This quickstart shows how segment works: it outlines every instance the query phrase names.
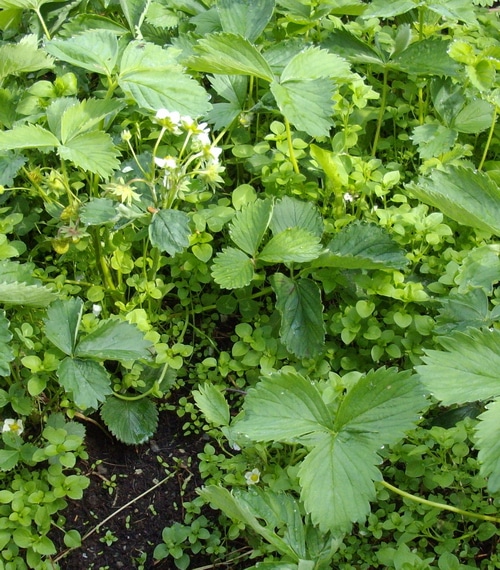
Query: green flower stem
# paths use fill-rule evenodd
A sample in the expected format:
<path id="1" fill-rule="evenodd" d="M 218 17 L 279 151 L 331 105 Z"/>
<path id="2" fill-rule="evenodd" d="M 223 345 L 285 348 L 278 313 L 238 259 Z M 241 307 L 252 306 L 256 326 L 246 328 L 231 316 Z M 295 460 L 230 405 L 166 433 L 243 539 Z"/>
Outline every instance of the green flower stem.
<path id="1" fill-rule="evenodd" d="M 383 74 L 383 82 L 380 107 L 377 123 L 376 130 L 371 153 L 372 157 L 376 156 L 377 149 L 380 137 L 381 129 L 386 108 L 388 91 L 388 70 L 386 69 Z"/>
<path id="2" fill-rule="evenodd" d="M 100 241 L 97 228 L 94 228 L 94 231 L 92 231 L 92 236 L 95 254 L 97 259 L 99 260 L 99 266 L 101 274 L 103 281 L 108 289 L 115 292 L 116 288 L 110 270 L 102 253 Z"/>
<path id="3" fill-rule="evenodd" d="M 447 504 L 443 504 L 425 499 L 402 490 L 382 480 L 379 483 L 388 489 L 403 497 L 418 503 L 424 504 L 431 507 L 443 510 L 447 510 L 467 517 L 479 519 L 495 523 L 500 523 L 500 518 L 492 516 L 475 513 L 458 508 Z"/>
<path id="4" fill-rule="evenodd" d="M 485 161 L 487 156 L 494 132 L 496 123 L 497 115 L 497 108 L 495 105 L 493 117 L 485 147 L 483 153 L 480 163 L 477 170 L 482 170 Z"/>
<path id="5" fill-rule="evenodd" d="M 287 140 L 289 153 L 289 157 L 293 167 L 295 173 L 300 175 L 300 170 L 296 159 L 294 151 L 291 131 L 290 124 L 286 117 L 284 117 L 284 120 L 286 131 Z"/>
<path id="6" fill-rule="evenodd" d="M 51 36 L 49 31 L 46 25 L 43 17 L 39 9 L 37 8 L 34 9 L 40 22 L 47 40 L 51 41 Z"/>

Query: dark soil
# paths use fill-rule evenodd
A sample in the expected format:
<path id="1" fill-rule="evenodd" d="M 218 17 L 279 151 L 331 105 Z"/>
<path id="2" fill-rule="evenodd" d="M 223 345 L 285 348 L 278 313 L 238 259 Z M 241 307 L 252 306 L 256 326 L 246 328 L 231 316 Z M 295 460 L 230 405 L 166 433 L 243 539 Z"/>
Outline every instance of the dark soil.
<path id="1" fill-rule="evenodd" d="M 163 528 L 177 522 L 183 522 L 183 501 L 188 501 L 196 497 L 195 488 L 201 484 L 197 471 L 197 454 L 202 450 L 205 443 L 201 436 L 182 436 L 182 422 L 174 412 L 161 412 L 156 436 L 146 444 L 137 447 L 121 444 L 92 424 L 87 425 L 86 448 L 90 459 L 80 463 L 81 472 L 88 476 L 91 482 L 81 501 L 70 501 L 68 508 L 63 513 L 66 518 L 65 530 L 77 529 L 83 537 L 103 521 L 116 513 L 96 531 L 84 539 L 81 547 L 69 552 L 58 562 L 62 570 L 93 570 L 106 569 L 113 570 L 138 568 L 164 570 L 176 569 L 173 559 L 158 561 L 153 560 L 153 549 L 160 543 Z M 59 546 L 61 554 L 67 550 L 62 542 L 62 532 L 51 537 Z M 103 540 L 108 530 L 118 539 L 109 545 Z M 170 478 L 140 499 L 136 499 L 170 474 Z M 201 557 L 190 567 L 195 568 L 210 563 Z M 142 567 L 139 560 L 141 555 L 146 554 L 146 561 Z M 131 501 L 135 501 L 119 513 L 119 509 Z"/>

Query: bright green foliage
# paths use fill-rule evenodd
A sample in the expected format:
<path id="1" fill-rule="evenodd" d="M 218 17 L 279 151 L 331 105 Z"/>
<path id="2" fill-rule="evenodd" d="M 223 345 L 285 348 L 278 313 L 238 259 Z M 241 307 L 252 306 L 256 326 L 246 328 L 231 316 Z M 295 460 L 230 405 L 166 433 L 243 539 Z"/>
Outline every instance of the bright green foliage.
<path id="1" fill-rule="evenodd" d="M 257 441 L 271 441 L 300 442 L 310 450 L 299 469 L 301 496 L 313 522 L 323 531 L 347 531 L 353 522 L 363 521 L 369 511 L 369 501 L 376 497 L 373 482 L 382 478 L 376 466 L 381 460 L 377 455 L 381 445 L 395 443 L 415 424 L 425 404 L 421 388 L 411 373 L 381 368 L 364 376 L 352 387 L 333 415 L 324 402 L 318 389 L 303 377 L 293 372 L 283 372 L 265 377 L 247 396 L 244 406 L 245 416 L 233 425 L 234 434 Z"/>

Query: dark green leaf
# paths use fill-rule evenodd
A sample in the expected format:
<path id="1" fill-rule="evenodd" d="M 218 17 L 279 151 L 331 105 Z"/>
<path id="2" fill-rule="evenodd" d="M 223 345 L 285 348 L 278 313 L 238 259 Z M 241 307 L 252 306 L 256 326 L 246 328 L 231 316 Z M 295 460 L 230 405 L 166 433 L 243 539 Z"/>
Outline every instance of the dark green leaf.
<path id="1" fill-rule="evenodd" d="M 163 252 L 167 252 L 169 255 L 174 256 L 182 251 L 189 246 L 189 239 L 191 232 L 189 225 L 189 217 L 182 211 L 170 209 L 163 209 L 153 215 L 152 221 L 149 227 L 149 236 L 152 244 L 157 247 Z"/>
<path id="2" fill-rule="evenodd" d="M 76 297 L 65 300 L 59 300 L 51 304 L 47 311 L 47 315 L 44 321 L 45 325 L 45 333 L 48 339 L 63 352 L 67 355 L 72 356 L 76 345 L 78 330 L 83 311 L 83 301 Z"/>
<path id="3" fill-rule="evenodd" d="M 447 41 L 431 38 L 411 44 L 406 50 L 405 50 L 393 58 L 388 65 L 411 75 L 435 75 L 455 77 L 458 74 L 460 69 L 457 63 L 448 55 L 448 51 L 450 43 Z"/>
<path id="4" fill-rule="evenodd" d="M 95 409 L 102 402 L 112 393 L 111 384 L 111 379 L 102 365 L 94 361 L 90 360 L 75 359 L 67 357 L 60 363 L 57 373 L 61 385 L 72 397 L 76 405 L 83 410 L 91 408 Z"/>
<path id="5" fill-rule="evenodd" d="M 84 204 L 79 210 L 81 222 L 86 225 L 100 225 L 115 221 L 118 219 L 119 215 L 116 208 L 116 203 L 112 200 L 104 198 L 96 198 Z"/>
<path id="6" fill-rule="evenodd" d="M 83 358 L 95 358 L 105 360 L 134 360 L 143 358 L 147 358 L 150 354 L 149 350 L 151 346 L 150 342 L 144 339 L 143 333 L 134 325 L 125 321 L 120 321 L 113 319 L 102 320 L 96 329 L 84 337 L 78 344 L 75 351 L 76 356 Z"/>
<path id="7" fill-rule="evenodd" d="M 282 232 L 288 228 L 298 227 L 306 230 L 311 234 L 321 239 L 323 232 L 323 220 L 317 209 L 311 202 L 305 202 L 291 197 L 285 196 L 274 205 L 271 221 L 269 225 L 273 234 L 276 235 Z"/>
<path id="8" fill-rule="evenodd" d="M 157 429 L 158 421 L 158 412 L 155 404 L 149 398 L 144 398 L 137 400 L 124 400 L 110 395 L 102 406 L 100 411 L 102 419 L 108 428 L 118 440 L 130 445 L 138 445 L 143 443 L 152 437 Z"/>
<path id="9" fill-rule="evenodd" d="M 0 310 L 0 376 L 9 377 L 11 372 L 9 363 L 14 360 L 14 354 L 9 344 L 12 338 L 12 334 L 9 329 L 9 322 L 5 315 L 5 311 Z"/>
<path id="10" fill-rule="evenodd" d="M 288 350 L 300 358 L 311 358 L 320 354 L 324 346 L 325 328 L 323 320 L 323 310 L 320 291 L 318 286 L 314 281 L 305 278 L 293 280 L 280 273 L 276 273 L 270 278 L 272 287 L 276 294 L 277 298 L 276 306 L 281 315 L 280 338 Z"/>
<path id="11" fill-rule="evenodd" d="M 27 158 L 17 153 L 7 151 L 0 154 L 0 185 L 8 187 L 14 185 L 14 179 L 22 167 L 26 164 Z"/>

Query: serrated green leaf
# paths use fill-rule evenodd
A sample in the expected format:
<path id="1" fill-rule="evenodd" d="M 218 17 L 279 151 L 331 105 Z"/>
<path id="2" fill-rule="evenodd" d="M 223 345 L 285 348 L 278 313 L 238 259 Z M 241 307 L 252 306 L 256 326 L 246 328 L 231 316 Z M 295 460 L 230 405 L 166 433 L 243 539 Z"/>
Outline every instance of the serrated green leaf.
<path id="1" fill-rule="evenodd" d="M 342 229 L 327 245 L 327 252 L 311 264 L 316 267 L 334 267 L 354 269 L 402 269 L 409 263 L 403 251 L 384 229 L 374 224 L 367 224 L 357 221 Z"/>
<path id="2" fill-rule="evenodd" d="M 107 133 L 100 131 L 80 133 L 67 141 L 65 145 L 59 146 L 58 151 L 61 158 L 71 161 L 78 167 L 90 172 L 98 174 L 104 178 L 108 178 L 119 168 L 120 164 L 118 160 L 119 152 L 117 148 L 113 143 L 111 136 Z M 92 148 L 92 152 L 88 151 Z"/>
<path id="3" fill-rule="evenodd" d="M 14 185 L 14 179 L 22 168 L 27 163 L 27 158 L 20 154 L 8 151 L 0 154 L 0 185 L 7 187 Z"/>
<path id="4" fill-rule="evenodd" d="M 262 239 L 269 225 L 273 210 L 272 202 L 268 199 L 257 200 L 247 205 L 235 215 L 230 224 L 229 229 L 229 233 L 232 240 L 238 247 L 248 254 L 253 257 L 256 253 Z"/>
<path id="5" fill-rule="evenodd" d="M 488 102 L 482 99 L 476 99 L 466 105 L 459 111 L 454 120 L 453 125 L 457 131 L 465 133 L 479 133 L 489 128 L 492 124 L 494 113 L 494 107 Z"/>
<path id="6" fill-rule="evenodd" d="M 76 405 L 83 410 L 91 408 L 95 409 L 112 393 L 111 384 L 111 379 L 103 366 L 95 361 L 66 357 L 60 364 L 57 371 L 59 382 L 68 393 L 70 393 Z"/>
<path id="7" fill-rule="evenodd" d="M 124 106 L 123 102 L 114 100 L 100 100 L 93 98 L 77 102 L 66 109 L 61 118 L 61 142 L 65 144 L 72 139 L 79 135 L 92 129 L 97 126 L 105 119 L 111 115 L 115 114 Z"/>
<path id="8" fill-rule="evenodd" d="M 194 70 L 225 75 L 245 75 L 256 76 L 269 82 L 273 81 L 273 73 L 268 63 L 255 46 L 241 36 L 230 33 L 221 33 L 217 34 L 211 34 L 199 40 L 194 49 L 195 53 L 187 62 L 188 66 Z"/>
<path id="9" fill-rule="evenodd" d="M 315 46 L 305 48 L 292 58 L 286 66 L 281 74 L 280 81 L 282 84 L 289 81 L 313 80 L 323 78 L 333 78 L 338 79 L 347 78 L 350 74 L 350 66 L 346 61 L 337 55 Z"/>
<path id="10" fill-rule="evenodd" d="M 136 35 L 140 29 L 151 2 L 151 0 L 120 0 L 120 5 L 132 33 Z"/>
<path id="11" fill-rule="evenodd" d="M 341 404 L 335 419 L 335 431 L 343 430 L 347 433 L 361 434 L 368 439 L 372 440 L 375 446 L 381 443 L 390 445 L 400 440 L 403 436 L 418 420 L 426 404 L 421 386 L 415 375 L 408 371 L 400 372 L 395 368 L 379 368 L 366 374 L 350 389 Z"/>
<path id="12" fill-rule="evenodd" d="M 419 153 L 422 159 L 426 160 L 434 157 L 438 157 L 447 152 L 453 147 L 458 135 L 457 131 L 448 127 L 438 124 L 427 124 L 415 127 L 410 138 L 414 144 L 418 146 Z"/>
<path id="13" fill-rule="evenodd" d="M 64 61 L 91 72 L 111 77 L 117 65 L 119 53 L 119 46 L 117 37 L 114 32 L 107 30 L 88 30 L 77 35 L 67 39 L 55 39 L 46 43 L 46 50 L 52 55 L 60 60 Z"/>
<path id="14" fill-rule="evenodd" d="M 333 105 L 334 85 L 331 79 L 324 78 L 309 80 L 292 80 L 281 83 L 273 81 L 270 87 L 272 93 L 281 112 L 296 128 L 316 137 L 327 136 L 333 124 Z"/>
<path id="15" fill-rule="evenodd" d="M 207 91 L 185 73 L 174 57 L 174 51 L 165 49 L 150 43 L 136 41 L 130 43 L 124 51 L 120 64 L 119 85 L 128 94 L 142 107 L 154 111 L 164 108 L 194 117 L 204 115 L 210 108 Z"/>
<path id="16" fill-rule="evenodd" d="M 363 18 L 375 17 L 384 18 L 391 18 L 397 15 L 403 14 L 415 8 L 415 2 L 412 0 L 393 0 L 388 4 L 386 0 L 373 0 L 363 13 Z"/>
<path id="17" fill-rule="evenodd" d="M 213 262 L 211 274 L 217 284 L 226 289 L 232 289 L 244 287 L 250 283 L 254 276 L 254 265 L 253 260 L 240 250 L 230 247 L 218 253 Z"/>
<path id="18" fill-rule="evenodd" d="M 197 406 L 204 415 L 208 422 L 218 427 L 221 426 L 225 426 L 229 425 L 230 415 L 229 405 L 220 390 L 212 384 L 205 383 L 195 390 L 192 393 Z"/>
<path id="19" fill-rule="evenodd" d="M 9 344 L 13 336 L 9 329 L 10 324 L 7 318 L 4 310 L 0 310 L 0 376 L 6 377 L 10 376 L 10 367 L 9 363 L 14 360 L 14 354 Z"/>
<path id="20" fill-rule="evenodd" d="M 440 170 L 434 169 L 429 177 L 421 177 L 416 184 L 414 183 L 407 186 L 410 193 L 423 202 L 438 209 L 447 216 L 461 224 L 500 235 L 500 221 L 497 214 L 500 209 L 500 189 L 497 184 L 484 173 L 459 166 L 448 166 L 446 170 Z"/>
<path id="21" fill-rule="evenodd" d="M 83 224 L 88 225 L 100 225 L 116 221 L 119 216 L 116 206 L 117 206 L 116 202 L 112 200 L 104 198 L 96 198 L 84 204 L 79 210 L 80 218 Z"/>
<path id="22" fill-rule="evenodd" d="M 479 450 L 478 458 L 481 463 L 480 469 L 481 473 L 488 481 L 488 491 L 493 495 L 497 495 L 500 489 L 500 401 L 497 400 L 487 405 L 487 410 L 478 417 L 479 422 L 476 428 L 476 443 Z"/>
<path id="23" fill-rule="evenodd" d="M 429 392 L 445 405 L 458 404 L 480 400 L 487 400 L 500 395 L 500 379 L 498 373 L 500 369 L 500 332 L 496 330 L 483 330 L 471 329 L 466 332 L 456 332 L 446 337 L 440 337 L 439 341 L 443 348 L 442 350 L 425 350 L 424 364 L 416 367 L 422 382 Z"/>
<path id="24" fill-rule="evenodd" d="M 191 232 L 189 225 L 189 218 L 186 213 L 178 210 L 168 209 L 163 209 L 153 215 L 152 221 L 149 227 L 149 236 L 152 244 L 157 247 L 163 252 L 167 252 L 169 255 L 174 256 L 182 251 L 189 246 L 189 239 Z"/>
<path id="25" fill-rule="evenodd" d="M 17 464 L 20 458 L 20 452 L 17 450 L 6 449 L 2 449 L 0 452 L 0 470 L 4 471 L 8 471 L 14 468 Z"/>
<path id="26" fill-rule="evenodd" d="M 493 293 L 493 286 L 500 281 L 500 244 L 490 244 L 475 248 L 468 253 L 461 265 L 455 278 L 459 293 L 464 293 L 472 289 L 481 288 L 488 294 Z"/>
<path id="27" fill-rule="evenodd" d="M 29 148 L 37 148 L 43 151 L 51 150 L 59 145 L 58 139 L 51 133 L 45 129 L 37 125 L 32 124 L 16 126 L 11 130 L 0 131 L 0 150 L 24 149 Z"/>
<path id="28" fill-rule="evenodd" d="M 276 307 L 281 315 L 280 338 L 288 350 L 300 358 L 311 358 L 318 355 L 324 348 L 325 328 L 323 318 L 323 307 L 321 301 L 321 295 L 318 285 L 314 281 L 304 278 L 293 280 L 280 273 L 275 273 L 270 279 L 272 287 L 277 297 Z"/>
<path id="29" fill-rule="evenodd" d="M 4 78 L 10 75 L 19 75 L 23 73 L 34 72 L 44 69 L 51 69 L 54 65 L 54 60 L 38 47 L 38 41 L 36 35 L 29 35 L 20 39 L 20 41 L 14 44 L 5 44 L 0 46 L 0 85 Z"/>
<path id="30" fill-rule="evenodd" d="M 98 327 L 79 341 L 75 350 L 75 355 L 81 358 L 95 358 L 105 360 L 134 360 L 143 358 L 147 358 L 150 354 L 151 343 L 144 339 L 143 333 L 134 325 L 125 321 L 120 321 L 113 319 L 108 319 L 100 322 Z"/>
<path id="31" fill-rule="evenodd" d="M 448 54 L 450 42 L 432 38 L 413 43 L 405 50 L 388 62 L 388 66 L 413 75 L 434 75 L 454 77 L 460 72 L 459 66 Z"/>
<path id="32" fill-rule="evenodd" d="M 362 522 L 370 511 L 369 501 L 375 499 L 376 491 L 373 482 L 382 479 L 380 472 L 374 465 L 380 461 L 372 447 L 363 441 L 362 435 L 355 439 L 342 432 L 336 437 L 324 434 L 301 464 L 299 471 L 302 498 L 306 512 L 310 513 L 312 521 L 324 532 L 349 532 L 353 522 Z"/>
<path id="33" fill-rule="evenodd" d="M 25 9 L 38 10 L 40 7 L 49 2 L 51 2 L 54 0 L 0 0 L 0 8 L 5 9 Z M 65 0 L 55 0 L 55 2 L 60 2 Z"/>
<path id="34" fill-rule="evenodd" d="M 22 305 L 34 307 L 44 307 L 48 305 L 53 301 L 57 299 L 57 294 L 51 290 L 43 286 L 33 285 L 27 285 L 24 283 L 0 283 L 0 302 L 11 305 Z"/>
<path id="35" fill-rule="evenodd" d="M 370 45 L 365 43 L 349 32 L 345 30 L 332 30 L 325 41 L 322 45 L 331 51 L 347 59 L 352 62 L 358 63 L 377 64 L 385 67 L 386 59 L 383 53 L 376 52 Z"/>
<path id="36" fill-rule="evenodd" d="M 245 399 L 244 409 L 245 413 L 242 419 L 233 424 L 234 432 L 255 441 L 278 441 L 291 442 L 302 436 L 306 436 L 318 432 L 330 432 L 333 428 L 332 418 L 317 389 L 309 380 L 295 372 L 282 371 L 264 376 L 255 388 L 250 389 Z"/>
<path id="37" fill-rule="evenodd" d="M 307 262 L 317 258 L 323 250 L 319 238 L 308 231 L 300 227 L 290 227 L 272 237 L 257 256 L 259 260 L 272 263 Z"/>
<path id="38" fill-rule="evenodd" d="M 73 356 L 76 344 L 78 331 L 83 311 L 83 301 L 76 297 L 65 300 L 59 300 L 51 304 L 47 310 L 47 314 L 44 320 L 46 337 L 57 347 L 68 356 Z"/>
<path id="39" fill-rule="evenodd" d="M 216 5 L 223 31 L 238 34 L 253 43 L 261 34 L 270 20 L 273 13 L 275 2 L 274 0 L 217 0 Z"/>
<path id="40" fill-rule="evenodd" d="M 112 396 L 107 398 L 100 411 L 101 417 L 108 428 L 118 440 L 130 445 L 138 445 L 143 443 L 152 437 L 157 429 L 158 421 L 158 411 L 155 404 L 148 398 L 132 401 L 126 401 Z"/>
<path id="41" fill-rule="evenodd" d="M 321 238 L 324 226 L 322 218 L 315 206 L 310 202 L 306 202 L 290 197 L 286 196 L 275 203 L 272 214 L 272 218 L 269 226 L 273 234 L 277 235 L 288 228 L 295 227 L 303 228 L 316 237 Z"/>

